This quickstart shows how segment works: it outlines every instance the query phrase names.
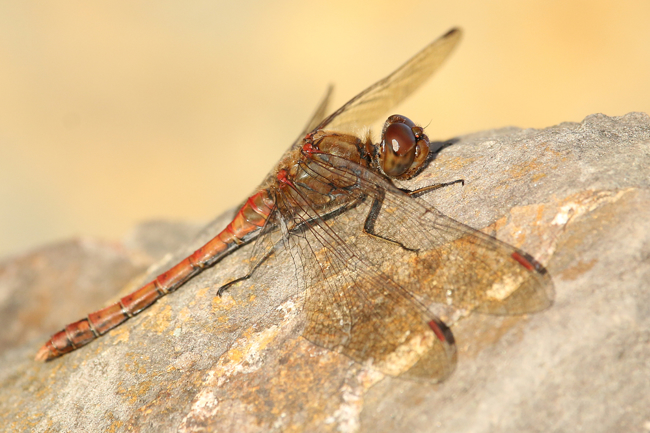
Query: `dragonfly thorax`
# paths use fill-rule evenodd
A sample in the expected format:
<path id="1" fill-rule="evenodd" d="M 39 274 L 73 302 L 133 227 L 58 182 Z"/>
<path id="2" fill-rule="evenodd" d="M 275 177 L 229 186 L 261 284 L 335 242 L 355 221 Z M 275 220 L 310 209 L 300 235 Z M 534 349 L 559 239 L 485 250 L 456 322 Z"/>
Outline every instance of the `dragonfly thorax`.
<path id="1" fill-rule="evenodd" d="M 364 166 L 367 166 L 370 162 L 369 150 L 373 147 L 369 135 L 363 139 L 354 135 L 324 130 L 319 130 L 314 134 L 307 137 L 303 146 L 303 155 L 309 159 L 315 154 L 321 153 L 334 155 Z"/>

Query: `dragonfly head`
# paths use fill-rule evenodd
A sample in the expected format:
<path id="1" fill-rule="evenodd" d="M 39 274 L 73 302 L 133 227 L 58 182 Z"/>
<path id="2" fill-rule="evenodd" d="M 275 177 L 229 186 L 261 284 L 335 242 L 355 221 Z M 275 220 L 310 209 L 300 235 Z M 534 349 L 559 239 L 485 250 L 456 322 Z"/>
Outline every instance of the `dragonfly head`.
<path id="1" fill-rule="evenodd" d="M 384 174 L 392 178 L 403 179 L 408 179 L 416 175 L 427 159 L 429 152 L 429 139 L 424 133 L 422 128 L 415 125 L 410 119 L 400 115 L 393 115 L 388 118 L 383 127 L 381 141 L 378 147 L 378 164 Z"/>

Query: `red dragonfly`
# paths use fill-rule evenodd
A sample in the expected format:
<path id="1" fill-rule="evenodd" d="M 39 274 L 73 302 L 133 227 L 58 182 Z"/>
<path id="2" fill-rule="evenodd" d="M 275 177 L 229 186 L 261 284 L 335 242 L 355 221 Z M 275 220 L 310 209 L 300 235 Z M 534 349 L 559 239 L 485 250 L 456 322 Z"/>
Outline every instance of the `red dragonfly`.
<path id="1" fill-rule="evenodd" d="M 442 380 L 452 372 L 456 362 L 456 350 L 451 330 L 433 313 L 436 305 L 493 314 L 520 314 L 540 311 L 552 305 L 554 284 L 544 267 L 526 253 L 447 217 L 418 197 L 422 194 L 449 184 L 435 185 L 410 192 L 399 188 L 392 181 L 410 179 L 420 173 L 435 153 L 421 127 L 402 115 L 390 115 L 383 128 L 380 143 L 373 144 L 370 134 L 360 137 L 353 132 L 370 124 L 417 89 L 439 67 L 461 39 L 461 30 L 454 29 L 437 39 L 393 73 L 361 92 L 333 113 L 325 118 L 330 91 L 301 135 L 224 230 L 197 251 L 149 283 L 115 303 L 69 325 L 55 335 L 39 350 L 35 360 L 47 361 L 81 347 L 135 315 L 244 244 L 253 243 L 250 273 L 219 288 L 219 296 L 231 285 L 250 277 L 272 253 L 281 248 L 289 248 L 305 291 L 304 311 L 307 320 L 302 336 L 318 345 L 344 354 L 361 363 L 368 362 L 386 374 Z"/>

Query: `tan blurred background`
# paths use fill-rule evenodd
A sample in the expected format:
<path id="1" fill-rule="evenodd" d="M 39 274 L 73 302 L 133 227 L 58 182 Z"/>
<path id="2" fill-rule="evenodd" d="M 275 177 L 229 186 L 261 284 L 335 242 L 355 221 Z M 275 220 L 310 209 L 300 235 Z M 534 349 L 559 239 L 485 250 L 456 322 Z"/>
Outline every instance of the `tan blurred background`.
<path id="1" fill-rule="evenodd" d="M 0 257 L 18 253 L 48 242 L 84 234 L 118 240 L 138 222 L 149 219 L 207 221 L 242 201 L 264 176 L 304 125 L 329 82 L 336 83 L 335 106 L 390 72 L 453 25 L 466 31 L 462 45 L 436 77 L 398 111 L 425 125 L 432 138 L 443 139 L 479 130 L 510 125 L 541 128 L 565 121 L 580 121 L 589 114 L 622 115 L 631 111 L 650 111 L 650 2 L 644 1 L 399 1 L 354 2 L 254 1 L 223 2 L 215 1 L 170 2 L 136 0 L 104 2 L 70 1 L 0 2 Z"/>

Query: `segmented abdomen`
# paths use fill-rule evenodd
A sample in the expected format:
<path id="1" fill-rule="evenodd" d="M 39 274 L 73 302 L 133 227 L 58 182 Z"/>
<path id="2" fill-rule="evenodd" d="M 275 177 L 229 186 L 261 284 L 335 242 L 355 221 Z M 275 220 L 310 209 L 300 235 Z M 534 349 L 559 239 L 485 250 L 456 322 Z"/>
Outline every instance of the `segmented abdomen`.
<path id="1" fill-rule="evenodd" d="M 109 306 L 90 314 L 85 318 L 67 325 L 64 329 L 55 334 L 51 338 L 38 352 L 35 358 L 38 361 L 47 361 L 77 349 L 109 331 L 153 304 L 156 300 L 177 289 L 184 283 L 207 267 L 215 263 L 231 251 L 243 243 L 257 236 L 257 232 L 264 226 L 274 206 L 274 201 L 267 190 L 261 190 L 249 198 L 226 228 L 211 240 L 182 261 L 167 271 L 157 276 L 154 280 Z"/>

